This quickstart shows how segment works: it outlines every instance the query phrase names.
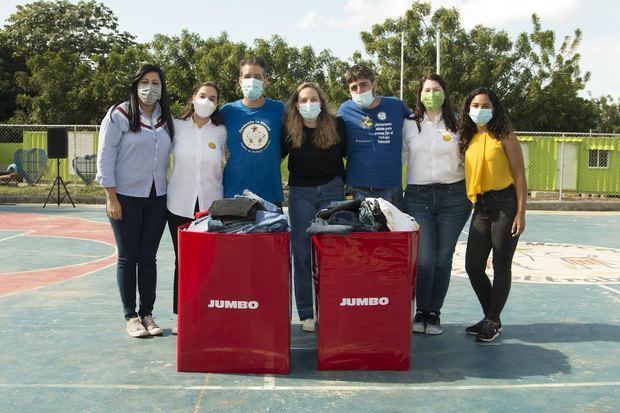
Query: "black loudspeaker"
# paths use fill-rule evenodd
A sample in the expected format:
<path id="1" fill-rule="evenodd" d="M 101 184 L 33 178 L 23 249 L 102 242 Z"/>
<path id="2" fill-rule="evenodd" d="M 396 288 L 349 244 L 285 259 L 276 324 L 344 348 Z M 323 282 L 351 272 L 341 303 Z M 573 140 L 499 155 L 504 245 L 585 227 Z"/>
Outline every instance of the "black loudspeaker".
<path id="1" fill-rule="evenodd" d="M 64 159 L 68 157 L 68 133 L 65 128 L 57 127 L 48 128 L 47 133 L 47 150 L 48 158 L 62 158 Z"/>

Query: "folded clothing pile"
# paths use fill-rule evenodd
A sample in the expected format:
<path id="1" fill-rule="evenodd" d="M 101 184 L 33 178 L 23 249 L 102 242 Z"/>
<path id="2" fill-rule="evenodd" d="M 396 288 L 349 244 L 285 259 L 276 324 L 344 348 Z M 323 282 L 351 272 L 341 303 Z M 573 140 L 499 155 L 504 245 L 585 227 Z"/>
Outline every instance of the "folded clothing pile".
<path id="1" fill-rule="evenodd" d="M 362 200 L 356 200 L 336 202 L 330 208 L 319 211 L 306 232 L 312 234 L 348 234 L 352 232 L 404 231 L 417 231 L 419 227 L 414 218 L 402 212 L 391 203 L 381 198 L 366 198 Z"/>
<path id="2" fill-rule="evenodd" d="M 186 231 L 197 232 L 206 232 L 229 233 L 235 234 L 248 233 L 286 232 L 290 230 L 288 219 L 277 206 L 263 199 L 246 189 L 241 195 L 237 195 L 233 198 L 228 198 L 214 201 L 207 214 L 198 213 L 199 218 L 188 227 Z"/>

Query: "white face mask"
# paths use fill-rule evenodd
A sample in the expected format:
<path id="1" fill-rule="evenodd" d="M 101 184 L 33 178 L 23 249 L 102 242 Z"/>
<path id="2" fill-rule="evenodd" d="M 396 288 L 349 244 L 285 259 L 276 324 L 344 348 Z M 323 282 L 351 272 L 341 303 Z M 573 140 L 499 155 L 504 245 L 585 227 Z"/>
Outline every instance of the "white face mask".
<path id="1" fill-rule="evenodd" d="M 161 85 L 157 84 L 150 84 L 144 83 L 138 85 L 138 89 L 137 93 L 140 100 L 146 105 L 151 105 L 160 99 L 161 95 Z"/>
<path id="2" fill-rule="evenodd" d="M 197 98 L 193 100 L 194 112 L 198 117 L 203 118 L 207 118 L 216 110 L 216 105 L 212 101 L 207 98 Z"/>
<path id="3" fill-rule="evenodd" d="M 352 100 L 352 101 L 358 105 L 363 108 L 367 108 L 368 107 L 373 103 L 374 99 L 374 94 L 372 89 L 369 90 L 360 94 L 352 93 L 351 92 Z"/>
<path id="4" fill-rule="evenodd" d="M 299 112 L 303 119 L 308 120 L 313 120 L 317 119 L 321 111 L 321 102 L 305 102 L 307 103 L 297 104 Z"/>

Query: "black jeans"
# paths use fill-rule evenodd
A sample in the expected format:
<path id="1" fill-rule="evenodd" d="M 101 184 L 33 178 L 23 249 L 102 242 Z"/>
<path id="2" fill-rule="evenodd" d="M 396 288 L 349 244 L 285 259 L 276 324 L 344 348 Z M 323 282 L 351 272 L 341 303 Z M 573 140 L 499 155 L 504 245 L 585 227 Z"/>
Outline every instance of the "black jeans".
<path id="1" fill-rule="evenodd" d="M 173 288 L 173 310 L 174 314 L 178 314 L 178 227 L 193 221 L 192 218 L 185 217 L 174 214 L 168 210 L 167 212 L 168 226 L 171 236 L 173 244 L 175 255 L 174 283 Z"/>
<path id="2" fill-rule="evenodd" d="M 157 272 L 156 265 L 156 255 L 166 222 L 166 195 L 157 197 L 153 190 L 149 198 L 134 197 L 117 194 L 122 210 L 122 220 L 110 220 L 118 250 L 117 273 L 117 280 L 123 305 L 125 317 L 127 320 L 138 315 L 142 317 L 152 314 L 156 293 Z M 140 297 L 140 308 L 136 314 L 136 283 Z"/>
<path id="3" fill-rule="evenodd" d="M 465 262 L 466 270 L 473 288 L 482 307 L 485 317 L 498 322 L 501 312 L 507 300 L 511 285 L 511 265 L 519 237 L 512 237 L 511 230 L 517 207 L 516 193 L 513 185 L 502 190 L 491 191 L 478 195 L 471 222 L 467 244 Z M 493 268 L 493 284 L 486 273 L 487 261 L 491 249 L 493 253 L 492 262 Z"/>

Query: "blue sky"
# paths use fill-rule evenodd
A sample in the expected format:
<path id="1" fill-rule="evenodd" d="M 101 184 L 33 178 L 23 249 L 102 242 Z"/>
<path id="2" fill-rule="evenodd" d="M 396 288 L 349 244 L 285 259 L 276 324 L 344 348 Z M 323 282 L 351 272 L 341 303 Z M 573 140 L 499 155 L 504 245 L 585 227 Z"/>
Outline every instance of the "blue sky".
<path id="1" fill-rule="evenodd" d="M 356 50 L 364 50 L 358 34 L 389 17 L 398 17 L 411 6 L 411 0 L 315 0 L 311 2 L 293 2 L 289 0 L 270 0 L 259 2 L 236 0 L 178 0 L 173 2 L 164 0 L 103 0 L 119 19 L 120 28 L 137 36 L 139 41 L 150 41 L 156 33 L 175 35 L 185 28 L 206 37 L 216 36 L 225 30 L 232 40 L 250 43 L 257 37 L 268 38 L 277 33 L 296 46 L 311 44 L 316 51 L 329 48 L 338 56 L 346 59 Z M 583 31 L 583 40 L 580 48 L 582 72 L 591 71 L 591 78 L 584 96 L 589 92 L 595 97 L 609 94 L 616 99 L 620 97 L 620 21 L 620 0 L 433 0 L 433 9 L 442 6 L 455 7 L 460 10 L 462 23 L 467 28 L 480 24 L 507 31 L 513 39 L 519 32 L 531 30 L 530 15 L 536 12 L 541 18 L 543 28 L 555 30 L 558 45 L 564 36 L 572 34 L 577 27 Z M 3 0 L 0 4 L 0 25 L 4 26 L 6 18 L 15 10 L 16 5 L 30 3 L 22 0 Z M 443 67 L 450 62 L 442 62 Z"/>

